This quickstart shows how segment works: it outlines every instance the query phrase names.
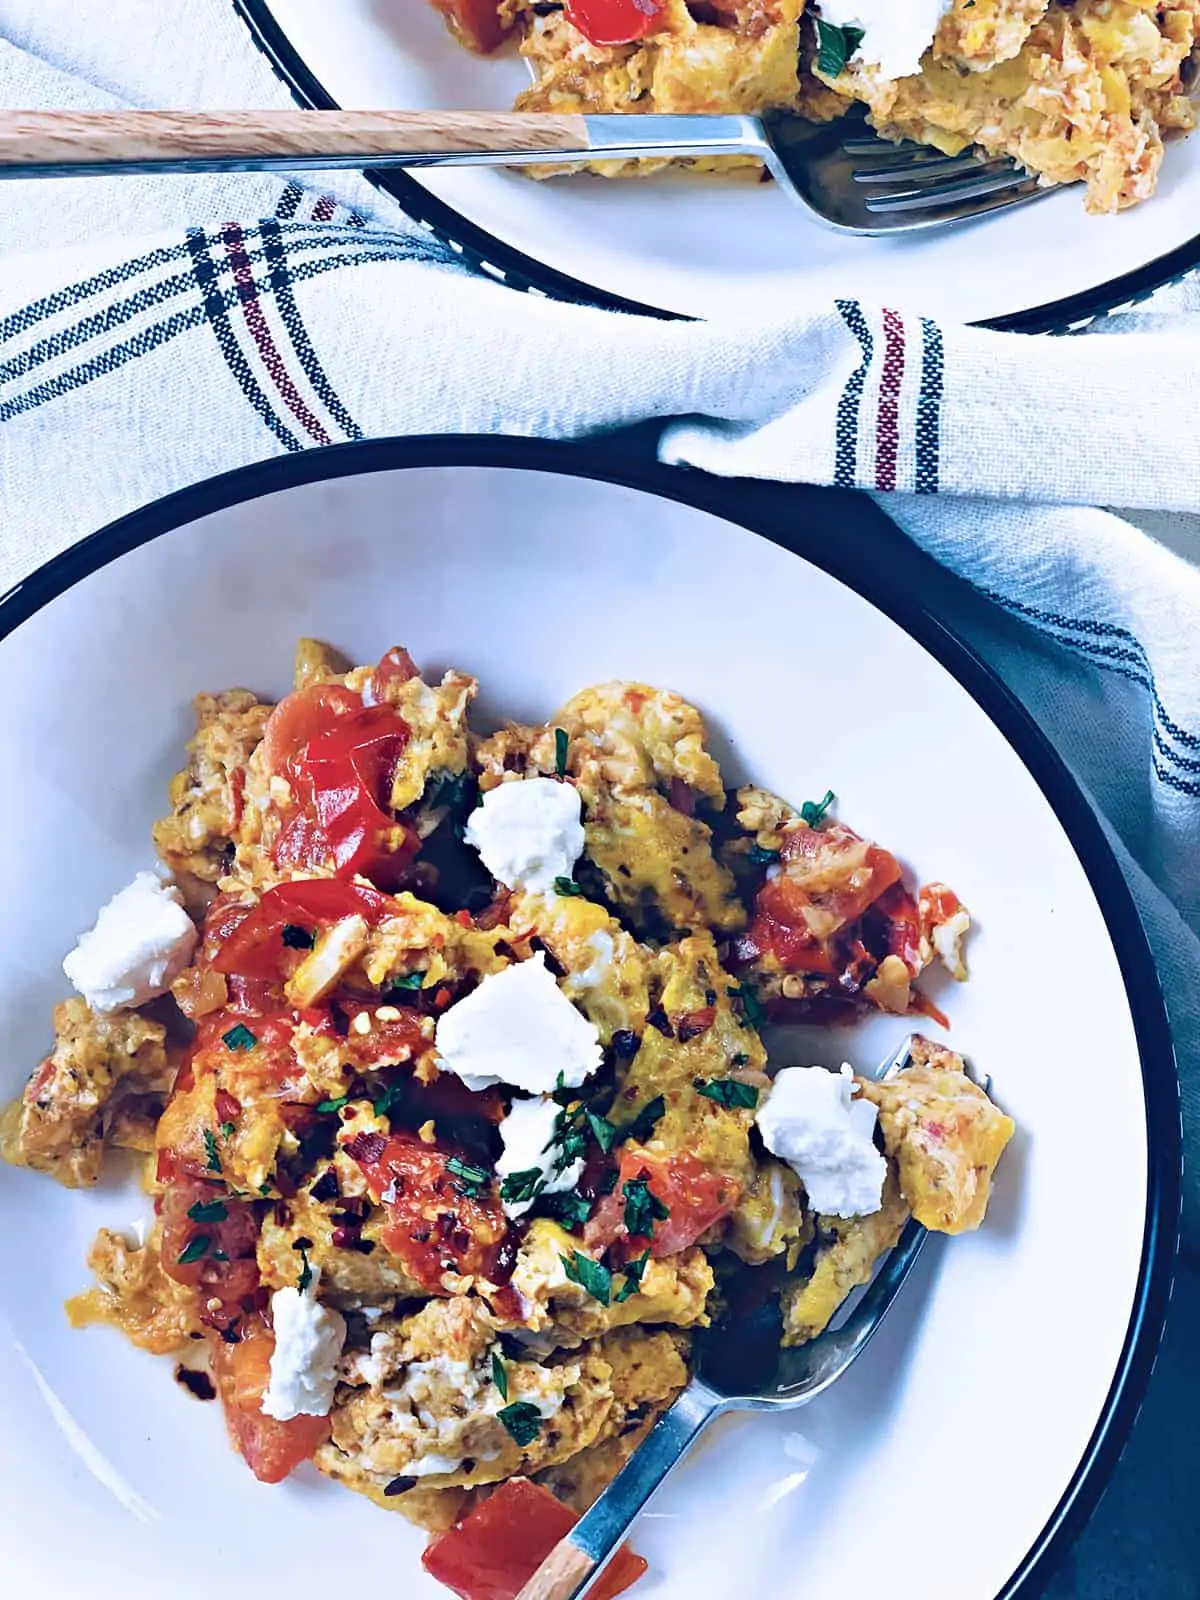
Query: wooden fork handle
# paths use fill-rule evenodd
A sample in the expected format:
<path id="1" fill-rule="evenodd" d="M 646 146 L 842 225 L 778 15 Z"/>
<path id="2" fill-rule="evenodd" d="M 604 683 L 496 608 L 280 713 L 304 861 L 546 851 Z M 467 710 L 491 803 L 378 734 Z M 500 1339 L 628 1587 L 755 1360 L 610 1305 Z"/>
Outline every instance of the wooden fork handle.
<path id="1" fill-rule="evenodd" d="M 587 122 L 579 115 L 411 111 L 289 111 L 139 112 L 8 111 L 0 113 L 0 166 L 53 168 L 151 164 L 178 161 L 217 162 L 241 158 L 304 162 L 305 157 L 362 159 L 420 152 L 468 152 L 500 149 L 549 155 L 589 149 Z"/>
<path id="2" fill-rule="evenodd" d="M 569 1533 L 554 1548 L 533 1576 L 519 1592 L 515 1600 L 568 1600 L 596 1567 L 595 1559 L 574 1543 Z"/>

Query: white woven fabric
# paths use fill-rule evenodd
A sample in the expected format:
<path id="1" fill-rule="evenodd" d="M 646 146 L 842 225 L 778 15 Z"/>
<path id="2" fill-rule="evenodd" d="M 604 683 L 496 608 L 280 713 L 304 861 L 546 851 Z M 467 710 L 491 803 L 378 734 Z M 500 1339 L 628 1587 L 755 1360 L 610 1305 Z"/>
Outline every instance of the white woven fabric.
<path id="1" fill-rule="evenodd" d="M 961 615 L 948 619 L 999 668 L 1079 773 L 1112 828 L 1157 946 L 1182 1055 L 1198 1059 L 1200 875 L 1194 868 L 1200 821 L 1200 545 L 1192 404 L 1200 361 L 1200 280 L 1179 285 L 1084 337 L 1032 338 L 955 328 L 853 302 L 815 305 L 796 315 L 707 324 L 636 318 L 525 296 L 477 275 L 358 176 L 328 186 L 261 177 L 78 180 L 6 186 L 0 221 L 0 591 L 75 539 L 173 489 L 261 457 L 367 435 L 482 431 L 580 439 L 629 423 L 660 418 L 662 458 L 719 473 L 869 488 L 917 542 L 966 580 Z M 220 106 L 286 104 L 286 95 L 225 0 L 0 0 L 0 104 Z"/>

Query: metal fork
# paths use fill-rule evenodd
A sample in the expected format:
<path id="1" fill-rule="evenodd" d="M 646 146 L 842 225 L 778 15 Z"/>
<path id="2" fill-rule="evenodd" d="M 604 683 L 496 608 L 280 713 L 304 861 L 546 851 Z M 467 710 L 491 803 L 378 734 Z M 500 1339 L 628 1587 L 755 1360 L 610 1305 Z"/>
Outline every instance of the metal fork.
<path id="1" fill-rule="evenodd" d="M 567 1600 L 585 1594 L 627 1535 L 630 1526 L 655 1491 L 703 1431 L 716 1417 L 731 1411 L 780 1411 L 802 1407 L 829 1388 L 857 1359 L 884 1318 L 913 1267 L 928 1231 L 912 1218 L 863 1295 L 841 1323 L 794 1349 L 780 1349 L 775 1334 L 768 1352 L 753 1318 L 715 1328 L 694 1344 L 694 1375 L 618 1474 L 517 1595 L 516 1600 Z M 909 1062 L 913 1041 L 911 1034 L 876 1074 L 880 1078 L 889 1078 Z"/>
<path id="2" fill-rule="evenodd" d="M 59 112 L 0 112 L 0 178 L 261 170 L 559 164 L 651 158 L 747 155 L 761 160 L 788 196 L 830 228 L 856 235 L 888 235 L 945 225 L 1030 200 L 1049 191 L 1011 162 L 966 154 L 950 158 L 920 145 L 887 143 L 870 132 L 860 113 L 820 126 L 786 113 L 759 117 L 646 114 L 598 115 L 407 111 L 155 112 Z"/>

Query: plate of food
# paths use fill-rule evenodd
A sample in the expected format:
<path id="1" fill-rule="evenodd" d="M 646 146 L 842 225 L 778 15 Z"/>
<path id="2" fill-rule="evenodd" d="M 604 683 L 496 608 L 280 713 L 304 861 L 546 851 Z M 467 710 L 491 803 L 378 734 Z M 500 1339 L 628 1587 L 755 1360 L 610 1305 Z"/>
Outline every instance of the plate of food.
<path id="1" fill-rule="evenodd" d="M 1200 143 L 1189 138 L 1198 33 L 1195 0 L 903 0 L 813 1 L 589 0 L 444 0 L 441 11 L 415 0 L 238 0 L 255 36 L 302 104 L 354 108 L 712 112 L 784 109 L 823 124 L 862 113 L 884 132 L 957 152 L 976 146 L 1016 158 L 1055 188 L 1044 199 L 962 225 L 892 238 L 847 237 L 803 214 L 751 163 L 674 164 L 666 171 L 631 162 L 549 176 L 482 168 L 386 175 L 382 180 L 410 211 L 515 280 L 562 293 L 702 318 L 855 297 L 944 318 L 1037 330 L 1068 325 L 1145 293 L 1200 261 Z"/>
<path id="2" fill-rule="evenodd" d="M 13 686 L 0 711 L 9 871 L 0 938 L 4 1018 L 0 1263 L 0 1536 L 13 1600 L 150 1600 L 168 1569 L 180 1600 L 295 1582 L 320 1589 L 385 1571 L 411 1595 L 508 1600 L 634 1450 L 687 1380 L 694 1337 L 752 1313 L 788 1349 L 832 1326 L 912 1215 L 935 1232 L 872 1346 L 840 1383 L 798 1414 L 723 1419 L 655 1499 L 602 1592 L 731 1595 L 766 1586 L 823 1600 L 884 1587 L 902 1600 L 1032 1596 L 1097 1497 L 1135 1413 L 1162 1326 L 1178 1202 L 1177 1082 L 1154 972 L 1127 890 L 1088 805 L 1050 749 L 992 676 L 906 591 L 854 554 L 830 560 L 825 494 L 807 496 L 786 545 L 728 520 L 701 479 L 558 445 L 445 439 L 358 444 L 247 468 L 175 496 L 84 541 L 0 603 L 0 668 Z M 881 1083 L 876 1068 L 908 1034 L 918 1038 L 906 1070 Z M 937 1537 L 913 1538 L 923 1499 L 893 1486 L 928 1484 Z"/>

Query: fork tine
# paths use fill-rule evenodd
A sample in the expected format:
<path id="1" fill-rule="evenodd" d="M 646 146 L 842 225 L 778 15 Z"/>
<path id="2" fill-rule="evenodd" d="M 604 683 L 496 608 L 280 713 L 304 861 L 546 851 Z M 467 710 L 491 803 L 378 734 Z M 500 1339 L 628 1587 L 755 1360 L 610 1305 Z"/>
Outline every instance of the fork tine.
<path id="1" fill-rule="evenodd" d="M 916 1034 L 909 1034 L 884 1062 L 880 1065 L 874 1074 L 876 1081 L 883 1081 L 902 1069 L 907 1063 L 911 1055 Z"/>
<path id="2" fill-rule="evenodd" d="M 925 210 L 1007 192 L 1015 196 L 1040 192 L 1036 179 L 1011 166 L 1004 172 L 965 181 L 935 182 L 868 197 L 863 204 L 869 212 Z"/>
<path id="3" fill-rule="evenodd" d="M 1012 175 L 1017 171 L 1006 157 L 984 163 L 975 155 L 953 157 L 932 157 L 926 160 L 906 160 L 877 166 L 856 168 L 852 174 L 853 181 L 863 184 L 894 183 L 909 177 L 913 182 L 954 177 L 963 174 L 1005 173 Z"/>

